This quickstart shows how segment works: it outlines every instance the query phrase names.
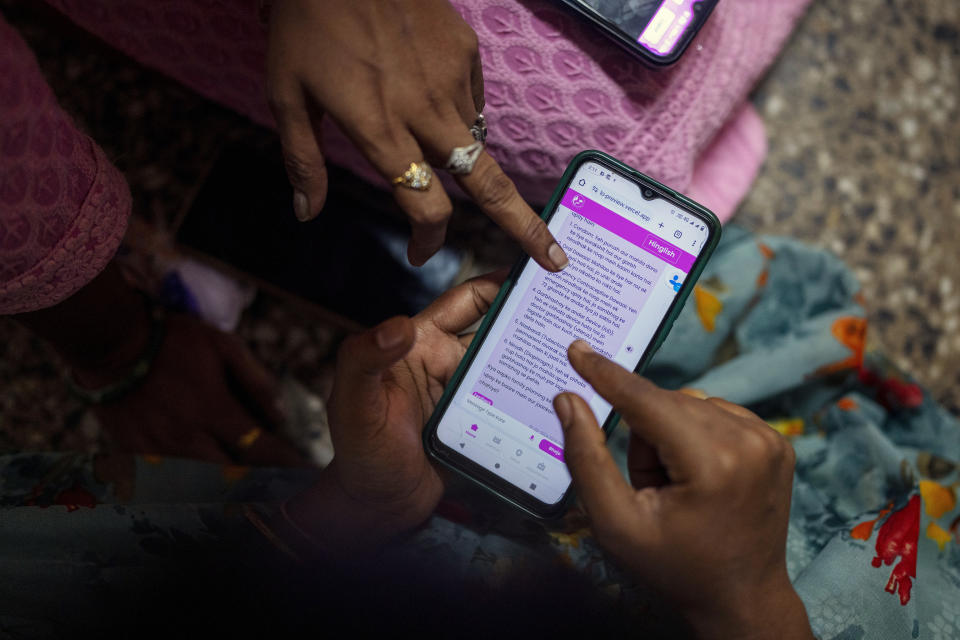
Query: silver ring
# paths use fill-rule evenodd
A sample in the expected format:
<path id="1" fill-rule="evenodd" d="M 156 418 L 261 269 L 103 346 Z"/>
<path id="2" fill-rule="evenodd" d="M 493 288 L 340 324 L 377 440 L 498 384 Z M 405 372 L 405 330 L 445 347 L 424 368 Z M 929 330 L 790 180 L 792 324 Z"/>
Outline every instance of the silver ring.
<path id="1" fill-rule="evenodd" d="M 454 175 L 467 175 L 471 173 L 478 159 L 484 148 L 484 143 L 478 140 L 466 146 L 456 147 L 451 151 L 449 158 L 445 166 L 446 171 Z"/>
<path id="2" fill-rule="evenodd" d="M 478 113 L 474 123 L 469 129 L 472 135 L 476 141 L 485 144 L 487 136 L 487 127 L 485 119 L 482 113 Z"/>

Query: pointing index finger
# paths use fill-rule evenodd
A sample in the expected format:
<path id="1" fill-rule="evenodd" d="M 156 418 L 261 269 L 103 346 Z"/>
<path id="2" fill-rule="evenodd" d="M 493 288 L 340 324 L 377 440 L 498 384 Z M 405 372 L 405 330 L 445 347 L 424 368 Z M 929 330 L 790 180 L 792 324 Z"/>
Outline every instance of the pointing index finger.
<path id="1" fill-rule="evenodd" d="M 666 446 L 682 452 L 692 449 L 687 445 L 695 444 L 695 437 L 686 424 L 678 424 L 678 420 L 682 422 L 681 409 L 673 393 L 661 389 L 649 381 L 627 370 L 596 352 L 584 341 L 578 339 L 568 348 L 568 358 L 574 369 L 603 397 L 627 418 L 632 432 L 638 435 L 659 451 Z"/>
<path id="2" fill-rule="evenodd" d="M 470 174 L 455 177 L 458 183 L 486 214 L 512 237 L 518 241 L 524 250 L 541 266 L 551 271 L 559 271 L 568 264 L 567 257 L 548 229 L 546 224 L 527 204 L 520 195 L 514 184 L 485 150 L 479 157 Z"/>

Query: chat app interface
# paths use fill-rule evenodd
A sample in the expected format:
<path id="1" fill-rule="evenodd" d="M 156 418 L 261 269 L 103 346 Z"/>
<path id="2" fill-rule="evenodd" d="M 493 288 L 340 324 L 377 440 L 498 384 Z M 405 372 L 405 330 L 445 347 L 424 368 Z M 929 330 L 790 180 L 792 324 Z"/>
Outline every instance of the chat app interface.
<path id="1" fill-rule="evenodd" d="M 677 47 L 683 34 L 694 19 L 694 6 L 699 0 L 579 0 L 594 11 L 614 23 L 623 31 L 645 48 L 659 55 L 668 55 Z"/>
<path id="2" fill-rule="evenodd" d="M 559 392 L 572 391 L 586 399 L 601 425 L 612 409 L 569 365 L 566 348 L 576 339 L 586 340 L 595 350 L 631 370 L 636 367 L 692 267 L 710 233 L 702 220 L 662 199 L 643 200 L 639 185 L 593 161 L 580 166 L 548 226 L 570 259 L 566 269 L 552 274 L 529 260 L 438 425 L 437 437 L 447 446 L 547 504 L 559 502 L 571 481 L 564 459 L 562 430 L 551 403 Z"/>

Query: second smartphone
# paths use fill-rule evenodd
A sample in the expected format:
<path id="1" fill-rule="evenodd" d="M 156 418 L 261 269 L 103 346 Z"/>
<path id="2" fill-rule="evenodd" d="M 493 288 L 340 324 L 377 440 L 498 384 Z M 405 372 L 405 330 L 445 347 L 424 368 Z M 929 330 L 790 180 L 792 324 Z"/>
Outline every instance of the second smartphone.
<path id="1" fill-rule="evenodd" d="M 677 61 L 705 22 L 717 4 L 718 0 L 557 0 L 594 26 L 622 47 L 652 66 L 667 66 Z"/>
<path id="2" fill-rule="evenodd" d="M 549 228 L 568 256 L 569 264 L 562 272 L 550 273 L 526 257 L 512 270 L 424 430 L 425 449 L 436 460 L 534 516 L 546 519 L 562 515 L 571 496 L 571 478 L 564 461 L 562 429 L 552 407 L 553 398 L 562 391 L 574 391 L 586 400 L 607 433 L 618 420 L 611 407 L 570 366 L 565 352 L 574 339 L 584 339 L 599 353 L 639 373 L 660 346 L 720 237 L 720 223 L 710 211 L 600 151 L 585 151 L 573 159 L 544 214 Z"/>

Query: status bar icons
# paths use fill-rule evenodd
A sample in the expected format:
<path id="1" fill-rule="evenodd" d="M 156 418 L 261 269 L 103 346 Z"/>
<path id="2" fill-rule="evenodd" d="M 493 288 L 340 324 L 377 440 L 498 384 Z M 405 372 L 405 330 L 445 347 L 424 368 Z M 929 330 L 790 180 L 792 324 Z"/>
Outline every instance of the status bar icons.
<path id="1" fill-rule="evenodd" d="M 684 214 L 675 210 L 671 210 L 671 213 L 677 218 L 678 222 L 683 222 L 691 226 L 700 231 L 704 231 L 706 227 L 699 219 Z"/>

